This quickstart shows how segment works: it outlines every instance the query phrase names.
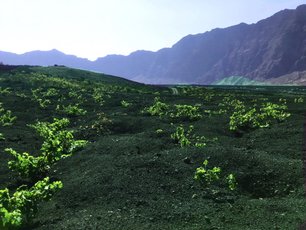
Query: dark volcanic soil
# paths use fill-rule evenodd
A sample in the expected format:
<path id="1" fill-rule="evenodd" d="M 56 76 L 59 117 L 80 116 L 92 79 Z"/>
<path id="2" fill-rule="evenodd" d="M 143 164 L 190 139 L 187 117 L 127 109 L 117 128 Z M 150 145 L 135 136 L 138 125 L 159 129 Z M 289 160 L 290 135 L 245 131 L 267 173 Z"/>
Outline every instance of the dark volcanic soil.
<path id="1" fill-rule="evenodd" d="M 37 121 L 52 121 L 53 117 L 68 117 L 70 121 L 69 129 L 75 130 L 75 138 L 88 140 L 89 144 L 72 156 L 60 161 L 52 167 L 48 175 L 54 180 L 61 180 L 65 186 L 50 201 L 41 203 L 36 217 L 28 229 L 42 230 L 87 229 L 203 229 L 297 229 L 306 218 L 306 202 L 304 197 L 301 149 L 303 142 L 303 127 L 306 99 L 306 91 L 302 88 L 278 87 L 272 88 L 258 87 L 193 87 L 185 88 L 177 87 L 179 94 L 174 96 L 169 88 L 150 87 L 131 83 L 106 76 L 65 68 L 40 68 L 38 73 L 31 73 L 34 69 L 24 69 L 26 73 L 20 72 L 10 75 L 0 75 L 0 99 L 5 109 L 11 110 L 13 115 L 17 116 L 16 122 L 11 126 L 0 127 L 6 140 L 0 142 L 0 190 L 8 186 L 13 192 L 20 183 L 16 174 L 8 170 L 7 163 L 11 158 L 3 150 L 10 147 L 20 152 L 39 153 L 42 141 L 28 124 L 33 124 Z M 229 130 L 230 111 L 223 114 L 207 112 L 218 111 L 224 98 L 239 99 L 249 106 L 269 101 L 280 104 L 280 98 L 287 100 L 288 111 L 292 114 L 286 121 L 273 123 L 271 127 L 246 131 L 237 136 Z M 157 95 L 172 108 L 177 104 L 200 105 L 202 118 L 195 121 L 177 120 L 166 117 L 149 116 L 140 111 L 152 104 Z M 196 168 L 200 167 L 205 159 L 209 159 L 209 167 L 217 166 L 222 168 L 222 176 L 231 173 L 235 173 L 238 183 L 237 191 L 231 192 L 222 181 L 211 186 L 209 192 L 193 179 Z M 195 134 L 209 139 L 218 138 L 203 148 L 189 147 L 182 148 L 169 137 L 180 123 L 186 127 L 193 125 Z M 38 102 L 33 99 L 32 90 L 40 88 L 42 94 L 52 87 L 61 93 L 50 98 L 51 102 L 46 108 L 41 108 Z M 88 113 L 84 116 L 69 116 L 56 110 L 57 105 L 77 104 Z M 97 103 L 93 98 L 96 92 L 103 92 L 104 103 Z M 98 117 L 102 113 L 113 122 L 109 123 Z M 99 132 L 93 128 L 96 121 L 101 121 Z M 12 92 L 8 94 L 1 90 L 9 86 Z M 297 103 L 293 99 L 303 97 L 305 102 Z M 131 103 L 127 106 L 122 106 L 122 100 Z M 163 129 L 162 133 L 156 133 L 157 129 Z"/>

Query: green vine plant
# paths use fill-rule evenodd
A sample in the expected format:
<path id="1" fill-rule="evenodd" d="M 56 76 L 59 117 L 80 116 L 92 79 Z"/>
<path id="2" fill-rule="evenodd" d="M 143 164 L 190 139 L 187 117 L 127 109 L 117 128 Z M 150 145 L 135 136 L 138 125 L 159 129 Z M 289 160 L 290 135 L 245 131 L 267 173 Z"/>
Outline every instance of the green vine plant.
<path id="1" fill-rule="evenodd" d="M 260 108 L 255 108 L 249 109 L 242 103 L 235 107 L 235 109 L 230 118 L 229 126 L 231 131 L 240 132 L 238 131 L 244 130 L 242 131 L 258 128 L 264 128 L 268 127 L 273 124 L 274 121 L 281 122 L 287 119 L 291 114 L 286 111 L 287 107 L 285 103 L 280 105 L 268 102 L 262 104 Z"/>
<path id="2" fill-rule="evenodd" d="M 30 125 L 30 127 L 34 128 L 43 139 L 43 141 L 40 153 L 37 157 L 25 152 L 21 154 L 10 148 L 7 148 L 5 151 L 13 157 L 13 160 L 9 161 L 8 165 L 11 170 L 17 172 L 21 178 L 26 179 L 34 180 L 46 174 L 47 171 L 58 161 L 65 158 L 70 156 L 78 149 L 84 147 L 88 142 L 84 140 L 74 140 L 73 131 L 69 131 L 65 129 L 69 125 L 69 120 L 65 118 L 61 119 L 57 119 L 55 118 L 53 123 L 43 122 L 39 122 L 34 125 Z"/>
<path id="3" fill-rule="evenodd" d="M 184 122 L 185 121 L 194 121 L 198 120 L 202 118 L 202 115 L 200 109 L 201 105 L 182 105 L 178 104 L 174 105 L 174 109 L 169 105 L 161 101 L 159 97 L 155 97 L 153 105 L 150 106 L 142 111 L 142 113 L 147 113 L 152 116 L 167 117 L 167 116 L 173 119 L 171 120 Z"/>
<path id="4" fill-rule="evenodd" d="M 30 127 L 34 128 L 38 133 L 44 140 L 41 149 L 42 154 L 48 159 L 48 162 L 53 163 L 61 159 L 71 156 L 73 152 L 74 152 L 78 149 L 83 148 L 88 142 L 84 140 L 74 140 L 73 131 L 69 131 L 65 129 L 70 123 L 67 118 L 60 119 L 54 118 L 53 123 L 45 122 L 38 122 L 34 125 L 30 125 Z"/>
<path id="5" fill-rule="evenodd" d="M 95 130 L 97 134 L 108 134 L 110 133 L 110 129 L 113 124 L 113 121 L 106 116 L 105 113 L 102 112 L 97 114 L 97 118 L 94 122 L 91 127 L 91 129 Z"/>
<path id="6" fill-rule="evenodd" d="M 294 98 L 294 103 L 303 103 L 304 101 L 305 100 L 301 97 L 297 98 Z"/>
<path id="7" fill-rule="evenodd" d="M 11 196 L 11 192 L 7 188 L 0 191 L 0 229 L 7 230 L 13 229 L 17 229 L 25 226 L 31 223 L 36 214 L 38 210 L 38 206 L 40 202 L 49 200 L 53 197 L 55 193 L 62 189 L 63 185 L 61 181 L 50 182 L 48 176 L 42 180 L 37 182 L 29 189 L 24 185 L 19 187 Z"/>
<path id="8" fill-rule="evenodd" d="M 198 181 L 204 189 L 204 190 L 207 195 L 211 195 L 217 199 L 216 195 L 220 192 L 219 191 L 211 188 L 211 185 L 215 184 L 220 181 L 222 181 L 230 191 L 234 191 L 237 187 L 238 183 L 233 173 L 226 175 L 228 176 L 223 176 L 221 175 L 222 171 L 220 167 L 218 167 L 208 168 L 208 160 L 204 160 L 202 166 L 197 168 L 194 175 L 194 180 Z"/>
<path id="9" fill-rule="evenodd" d="M 123 100 L 120 102 L 122 107 L 127 108 L 131 106 L 133 104 L 131 103 L 130 103 L 124 100 Z"/>
<path id="10" fill-rule="evenodd" d="M 185 86 L 181 88 L 183 93 L 184 94 L 188 96 L 196 97 L 205 100 L 203 101 L 210 102 L 214 98 L 215 94 L 211 89 L 202 87 L 192 86 Z"/>
<path id="11" fill-rule="evenodd" d="M 194 126 L 192 125 L 189 126 L 188 129 L 185 129 L 183 125 L 179 125 L 178 127 L 177 125 L 175 132 L 170 135 L 171 139 L 175 141 L 174 142 L 179 144 L 181 148 L 182 147 L 187 147 L 194 146 L 200 148 L 204 147 L 209 143 L 217 141 L 217 138 L 209 139 L 204 136 L 198 136 L 194 134 Z"/>
<path id="12" fill-rule="evenodd" d="M 70 105 L 66 106 L 62 105 L 64 106 L 57 105 L 56 110 L 57 111 L 59 111 L 61 113 L 66 114 L 70 116 L 82 116 L 86 115 L 87 111 L 79 107 L 79 104 L 74 104 L 76 105 Z"/>
<path id="13" fill-rule="evenodd" d="M 191 146 L 191 138 L 193 130 L 193 126 L 191 125 L 188 130 L 185 130 L 183 126 L 181 125 L 177 127 L 175 132 L 171 134 L 171 139 L 175 141 L 176 143 L 180 144 L 181 147 L 187 147 Z"/>
<path id="14" fill-rule="evenodd" d="M 167 117 L 171 119 L 176 122 L 193 121 L 194 121 L 198 120 L 202 118 L 201 110 L 201 106 L 200 104 L 192 105 L 182 105 L 176 104 L 178 105 L 171 106 L 163 102 L 161 102 L 159 97 L 155 97 L 154 100 L 153 105 L 150 106 L 143 109 L 141 113 L 146 113 L 152 116 Z"/>
<path id="15" fill-rule="evenodd" d="M 234 98 L 231 96 L 227 96 L 222 99 L 222 103 L 221 101 L 218 105 L 219 109 L 220 108 L 218 112 L 220 114 L 224 114 L 228 112 L 231 112 L 236 109 L 236 110 L 241 108 L 245 106 L 244 105 L 243 102 L 239 100 Z"/>
<path id="16" fill-rule="evenodd" d="M 16 96 L 24 99 L 25 98 L 29 98 L 29 96 L 22 92 L 15 92 L 15 94 Z"/>
<path id="17" fill-rule="evenodd" d="M 20 154 L 11 148 L 7 148 L 4 150 L 14 158 L 15 159 L 8 162 L 8 167 L 13 171 L 18 172 L 19 176 L 24 179 L 26 179 L 30 178 L 30 180 L 34 180 L 41 175 L 43 175 L 50 169 L 50 165 L 44 156 L 33 156 L 30 154 L 26 152 Z"/>
<path id="18" fill-rule="evenodd" d="M 154 103 L 150 107 L 146 108 L 141 112 L 146 113 L 147 113 L 151 115 L 152 116 L 157 116 L 161 117 L 168 114 L 169 110 L 169 105 L 163 102 L 161 102 L 159 97 L 155 97 L 154 99 Z"/>
<path id="19" fill-rule="evenodd" d="M 100 88 L 95 88 L 94 87 L 92 96 L 94 100 L 94 101 L 100 105 L 101 106 L 103 106 L 105 102 L 106 97 L 107 98 L 111 98 L 111 96 L 106 92 L 108 91 L 104 89 L 99 87 Z"/>
<path id="20" fill-rule="evenodd" d="M 12 92 L 11 88 L 7 87 L 8 88 L 4 88 L 0 87 L 0 95 L 2 95 L 6 96 L 11 94 Z"/>
<path id="21" fill-rule="evenodd" d="M 34 101 L 38 102 L 39 106 L 44 109 L 48 107 L 47 106 L 51 104 L 51 100 L 50 99 L 46 99 L 44 93 L 42 92 L 43 90 L 42 88 L 38 88 L 33 90 L 31 90 L 32 94 L 32 98 L 30 98 Z"/>
<path id="22" fill-rule="evenodd" d="M 228 185 L 228 188 L 233 191 L 234 190 L 236 189 L 237 185 L 238 184 L 236 179 L 234 175 L 235 174 L 230 174 L 226 176 L 226 180 Z"/>
<path id="23" fill-rule="evenodd" d="M 73 98 L 79 101 L 80 101 L 84 102 L 84 100 L 82 96 L 81 92 L 69 91 L 68 96 L 71 98 Z"/>
<path id="24" fill-rule="evenodd" d="M 163 129 L 157 129 L 156 131 L 155 129 L 155 133 L 158 137 L 162 137 L 165 132 Z"/>
<path id="25" fill-rule="evenodd" d="M 51 102 L 49 99 L 44 99 L 38 98 L 37 101 L 38 102 L 40 107 L 43 108 L 43 109 L 48 107 L 49 104 L 50 106 Z"/>
<path id="26" fill-rule="evenodd" d="M 101 112 L 97 114 L 97 115 L 93 121 L 90 123 L 79 127 L 79 131 L 86 139 L 92 135 L 96 136 L 96 135 L 100 136 L 101 135 L 106 135 L 111 133 L 111 129 L 113 125 L 113 121 L 109 118 L 107 117 L 105 113 Z"/>
<path id="27" fill-rule="evenodd" d="M 194 105 L 175 105 L 175 109 L 174 112 L 171 112 L 170 115 L 171 118 L 176 120 L 183 121 L 194 121 L 198 120 L 202 118 L 202 116 L 200 112 L 200 106 L 198 105 L 192 106 Z"/>
<path id="28" fill-rule="evenodd" d="M 44 98 L 45 97 L 50 97 L 48 98 L 54 97 L 58 97 L 59 95 L 59 90 L 54 88 L 48 88 L 46 92 L 43 93 Z"/>
<path id="29" fill-rule="evenodd" d="M 194 177 L 194 179 L 200 181 L 206 187 L 210 185 L 211 183 L 220 179 L 221 169 L 220 167 L 213 167 L 212 169 L 208 169 L 207 164 L 208 166 L 208 160 L 204 160 L 203 165 L 203 166 L 197 168 Z"/>
<path id="30" fill-rule="evenodd" d="M 6 110 L 2 107 L 2 103 L 0 103 L 0 124 L 3 126 L 11 126 L 13 123 L 17 118 L 16 116 L 13 116 L 11 111 L 10 110 Z"/>

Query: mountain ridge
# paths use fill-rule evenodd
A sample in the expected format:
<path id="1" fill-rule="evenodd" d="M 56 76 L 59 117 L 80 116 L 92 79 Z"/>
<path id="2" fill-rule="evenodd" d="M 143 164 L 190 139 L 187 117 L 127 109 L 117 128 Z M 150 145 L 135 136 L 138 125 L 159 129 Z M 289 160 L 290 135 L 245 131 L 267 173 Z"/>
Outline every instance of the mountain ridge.
<path id="1" fill-rule="evenodd" d="M 210 84 L 231 76 L 244 76 L 252 80 L 263 82 L 267 81 L 277 83 L 277 79 L 283 76 L 287 76 L 294 72 L 306 71 L 306 5 L 302 5 L 293 10 L 282 10 L 267 18 L 252 24 L 243 23 L 225 28 L 218 28 L 202 33 L 185 36 L 171 47 L 161 49 L 155 52 L 142 50 L 135 51 L 128 55 L 110 55 L 91 61 L 71 55 L 66 55 L 58 50 L 29 52 L 19 55 L 7 52 L 0 52 L 0 61 L 6 64 L 51 65 L 57 64 L 119 76 L 135 81 L 154 84 L 175 84 L 179 83 L 200 84 Z"/>

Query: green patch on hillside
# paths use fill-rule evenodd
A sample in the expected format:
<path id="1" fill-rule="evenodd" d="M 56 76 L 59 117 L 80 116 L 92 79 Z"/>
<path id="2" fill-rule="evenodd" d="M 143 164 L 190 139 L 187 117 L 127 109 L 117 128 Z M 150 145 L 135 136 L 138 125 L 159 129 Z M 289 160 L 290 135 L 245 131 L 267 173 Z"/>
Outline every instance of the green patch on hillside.
<path id="1" fill-rule="evenodd" d="M 249 79 L 245 77 L 239 76 L 229 76 L 231 77 L 227 77 L 219 81 L 212 83 L 212 85 L 245 85 L 269 85 L 269 84 L 262 82 L 257 81 Z"/>

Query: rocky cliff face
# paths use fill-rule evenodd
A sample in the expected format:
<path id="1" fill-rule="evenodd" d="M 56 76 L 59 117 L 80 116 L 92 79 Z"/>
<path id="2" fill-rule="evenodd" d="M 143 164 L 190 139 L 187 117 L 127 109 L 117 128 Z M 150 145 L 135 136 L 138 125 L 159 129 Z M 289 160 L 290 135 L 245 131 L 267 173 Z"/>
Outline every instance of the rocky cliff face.
<path id="1" fill-rule="evenodd" d="M 109 68 L 114 68 L 112 73 L 127 77 L 136 80 L 157 83 L 184 83 L 182 82 L 208 84 L 229 76 L 245 76 L 251 79 L 263 81 L 289 74 L 293 72 L 306 70 L 306 5 L 302 5 L 295 10 L 286 10 L 279 12 L 271 17 L 252 25 L 242 24 L 223 29 L 216 29 L 202 34 L 194 35 L 190 35 L 184 38 L 171 48 L 161 50 L 155 53 L 145 54 L 139 53 L 138 57 L 134 54 L 126 57 L 123 57 L 120 64 L 109 65 Z"/>
<path id="2" fill-rule="evenodd" d="M 92 62 L 83 59 L 79 59 L 70 55 L 67 61 L 61 54 L 61 59 L 50 59 L 57 64 L 63 64 L 72 67 L 86 69 L 124 77 L 136 81 L 148 83 L 168 83 L 172 84 L 177 83 L 186 83 L 209 84 L 230 76 L 243 76 L 254 80 L 276 82 L 279 77 L 286 75 L 281 81 L 288 78 L 288 76 L 297 76 L 293 72 L 298 73 L 306 70 L 306 5 L 302 5 L 294 10 L 283 10 L 268 18 L 251 25 L 241 24 L 223 29 L 217 29 L 201 34 L 186 36 L 170 48 L 162 49 L 156 52 L 142 51 L 136 51 L 128 56 L 114 55 L 110 55 Z M 29 59 L 22 59 L 17 63 L 11 62 L 7 62 L 0 52 L 0 61 L 9 64 L 29 64 Z M 50 65 L 50 63 L 43 64 L 41 60 L 48 60 L 48 58 L 36 60 L 33 54 L 30 64 Z"/>
<path id="3" fill-rule="evenodd" d="M 168 54 L 157 54 L 157 60 L 164 59 L 160 62 L 163 67 L 163 71 L 156 74 L 152 71 L 147 74 L 150 78 L 178 80 L 184 82 L 191 82 L 208 84 L 228 76 L 245 76 L 251 79 L 258 80 L 265 80 L 277 77 L 297 71 L 301 71 L 306 70 L 306 4 L 294 10 L 285 10 L 280 12 L 269 18 L 252 25 L 241 24 L 225 29 L 217 29 L 203 34 L 188 36 L 183 39 L 166 52 Z M 150 68 L 153 70 L 160 68 Z"/>

